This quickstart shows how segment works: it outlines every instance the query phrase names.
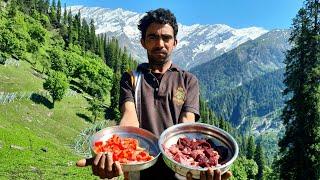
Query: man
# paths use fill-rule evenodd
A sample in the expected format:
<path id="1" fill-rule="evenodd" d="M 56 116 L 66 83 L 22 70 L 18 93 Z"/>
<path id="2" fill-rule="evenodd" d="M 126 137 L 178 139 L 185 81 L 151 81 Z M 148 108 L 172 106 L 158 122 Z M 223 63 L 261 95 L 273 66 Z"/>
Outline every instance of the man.
<path id="1" fill-rule="evenodd" d="M 199 88 L 198 81 L 195 76 L 188 72 L 182 70 L 172 63 L 171 55 L 173 50 L 177 44 L 177 36 L 178 28 L 175 16 L 168 10 L 162 8 L 148 12 L 140 21 L 138 27 L 141 32 L 141 44 L 146 49 L 148 57 L 148 63 L 144 63 L 138 66 L 137 71 L 140 75 L 141 82 L 139 86 L 140 90 L 136 92 L 135 84 L 132 79 L 133 75 L 129 73 L 125 73 L 122 77 L 120 84 L 121 88 L 120 93 L 120 104 L 122 116 L 119 126 L 133 126 L 147 129 L 159 137 L 162 132 L 167 128 L 177 123 L 194 122 L 199 118 Z M 79 166 L 84 166 L 88 164 L 92 164 L 93 173 L 101 178 L 110 178 L 118 176 L 123 173 L 119 162 L 113 162 L 110 152 L 108 155 L 100 154 L 93 158 L 86 160 L 81 160 L 76 164 Z M 163 162 L 161 157 L 153 167 L 141 172 L 140 179 L 176 179 L 175 174 Z M 216 179 L 221 179 L 220 172 L 211 170 L 201 174 L 201 179 L 213 179 L 214 174 Z M 192 174 L 188 174 L 187 179 L 192 179 Z M 138 96 L 135 96 L 138 92 Z"/>

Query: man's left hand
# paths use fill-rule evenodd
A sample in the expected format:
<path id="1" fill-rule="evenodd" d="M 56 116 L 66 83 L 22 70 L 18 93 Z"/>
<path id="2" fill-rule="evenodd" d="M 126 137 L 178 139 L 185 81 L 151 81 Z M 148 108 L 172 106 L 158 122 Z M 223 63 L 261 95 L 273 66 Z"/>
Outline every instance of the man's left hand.
<path id="1" fill-rule="evenodd" d="M 200 180 L 225 180 L 229 179 L 232 175 L 233 174 L 229 171 L 228 171 L 222 175 L 221 176 L 221 171 L 219 170 L 214 170 L 211 168 L 209 168 L 208 171 L 201 171 L 200 174 Z M 191 172 L 188 172 L 186 178 L 188 180 L 193 180 Z"/>

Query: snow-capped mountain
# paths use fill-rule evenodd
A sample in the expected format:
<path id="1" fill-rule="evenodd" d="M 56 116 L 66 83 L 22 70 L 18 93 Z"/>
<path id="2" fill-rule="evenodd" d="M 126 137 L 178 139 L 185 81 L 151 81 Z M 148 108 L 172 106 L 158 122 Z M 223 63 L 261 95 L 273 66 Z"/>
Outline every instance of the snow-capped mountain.
<path id="1" fill-rule="evenodd" d="M 218 56 L 235 48 L 246 41 L 255 39 L 268 31 L 264 29 L 256 27 L 252 27 L 240 29 L 235 29 L 223 24 L 205 25 L 196 24 L 189 26 L 184 25 L 179 23 L 179 29 L 177 38 L 178 40 L 178 44 L 173 55 L 173 61 L 183 68 L 189 69 L 195 66 L 211 60 Z M 120 45 L 126 46 L 129 52 L 140 62 L 147 61 L 145 51 L 140 44 L 140 33 L 137 27 L 138 21 L 145 15 L 125 10 L 120 8 L 116 9 L 112 9 L 96 7 L 75 6 L 71 6 L 71 11 L 74 15 L 80 11 L 81 17 L 88 20 L 92 19 L 94 20 L 97 34 L 105 33 L 110 37 L 116 37 L 119 41 Z"/>

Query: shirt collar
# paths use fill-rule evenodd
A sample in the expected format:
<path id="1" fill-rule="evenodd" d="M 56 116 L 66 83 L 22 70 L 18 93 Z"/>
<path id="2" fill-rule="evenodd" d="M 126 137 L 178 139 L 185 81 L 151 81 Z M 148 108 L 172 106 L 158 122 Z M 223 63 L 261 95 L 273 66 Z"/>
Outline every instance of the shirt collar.
<path id="1" fill-rule="evenodd" d="M 180 71 L 180 69 L 177 65 L 172 63 L 170 69 L 169 67 L 169 71 Z"/>
<path id="2" fill-rule="evenodd" d="M 149 65 L 148 63 L 144 63 L 140 64 L 137 68 L 138 71 L 147 72 L 151 72 L 151 68 L 150 70 Z M 180 71 L 180 69 L 177 65 L 172 63 L 170 69 L 169 67 L 168 71 Z"/>

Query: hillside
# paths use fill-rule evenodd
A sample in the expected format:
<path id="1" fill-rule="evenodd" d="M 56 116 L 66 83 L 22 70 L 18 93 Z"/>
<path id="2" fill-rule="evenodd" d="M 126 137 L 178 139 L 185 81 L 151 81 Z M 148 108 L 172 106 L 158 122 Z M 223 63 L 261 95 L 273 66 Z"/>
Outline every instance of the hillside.
<path id="1" fill-rule="evenodd" d="M 254 40 L 249 41 L 230 51 L 208 62 L 191 69 L 190 71 L 194 73 L 199 79 L 204 91 L 205 95 L 213 96 L 218 95 L 226 90 L 235 88 L 264 74 L 284 67 L 283 61 L 284 59 L 284 52 L 290 47 L 288 42 L 289 31 L 281 30 L 276 30 L 267 33 Z"/>
<path id="2" fill-rule="evenodd" d="M 259 118 L 261 122 L 263 117 L 276 110 L 283 107 L 283 98 L 281 92 L 284 87 L 283 82 L 284 52 L 290 47 L 287 41 L 289 33 L 289 31 L 274 30 L 267 33 L 254 40 L 249 41 L 209 62 L 196 67 L 190 70 L 199 78 L 203 95 L 208 100 L 210 107 L 214 110 L 217 115 L 227 119 L 236 126 L 243 125 L 242 129 L 254 129 L 257 127 L 251 127 L 252 121 L 250 118 Z"/>
<path id="3" fill-rule="evenodd" d="M 64 19 L 52 13 L 61 11 L 61 6 L 50 6 L 48 1 L 41 1 L 36 6 L 34 1 L 8 1 L 4 2 L 0 0 L 0 147 L 0 179 L 98 179 L 93 176 L 90 167 L 81 169 L 74 166 L 77 160 L 89 155 L 87 150 L 88 132 L 92 133 L 99 129 L 117 123 L 108 119 L 107 115 L 112 116 L 117 120 L 115 115 L 118 111 L 117 91 L 111 91 L 112 86 L 120 78 L 120 74 L 134 66 L 135 61 L 118 46 L 117 41 L 96 36 L 94 26 L 90 26 L 85 22 L 81 23 L 78 16 L 73 17 L 70 13 L 64 13 Z M 103 54 L 108 51 L 107 57 Z"/>
<path id="4" fill-rule="evenodd" d="M 254 79 L 253 80 L 238 87 L 220 94 L 219 96 L 213 96 L 210 100 L 210 105 L 215 111 L 217 115 L 229 120 L 235 125 L 239 126 L 245 123 L 253 124 L 252 119 L 254 117 L 261 117 L 259 124 L 263 124 L 263 117 L 276 110 L 283 107 L 284 103 L 284 99 L 282 95 L 282 92 L 284 88 L 283 79 L 284 69 L 280 69 L 275 71 Z M 252 128 L 256 129 L 258 125 Z"/>
<path id="5" fill-rule="evenodd" d="M 49 109 L 44 102 L 51 100 L 44 96 L 39 95 L 44 91 L 41 86 L 43 79 L 34 75 L 35 73 L 30 64 L 24 61 L 19 61 L 17 66 L 11 65 L 0 66 L 0 79 L 1 99 L 8 93 L 17 93 L 32 92 L 34 95 L 29 98 L 25 96 L 20 99 L 16 99 L 11 102 L 1 102 L 0 107 L 0 165 L 0 177 L 7 179 L 27 179 L 31 178 L 38 179 L 96 179 L 91 175 L 91 171 L 88 167 L 87 170 L 75 167 L 76 159 L 82 158 L 72 150 L 75 139 L 83 129 L 90 127 L 92 124 L 79 116 L 79 114 L 88 114 L 86 107 L 88 106 L 86 100 L 81 96 L 76 94 L 67 96 L 61 102 L 57 102 L 54 109 Z"/>

